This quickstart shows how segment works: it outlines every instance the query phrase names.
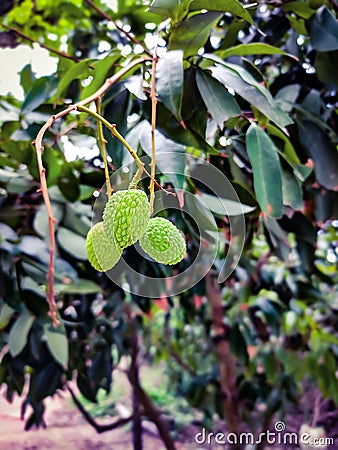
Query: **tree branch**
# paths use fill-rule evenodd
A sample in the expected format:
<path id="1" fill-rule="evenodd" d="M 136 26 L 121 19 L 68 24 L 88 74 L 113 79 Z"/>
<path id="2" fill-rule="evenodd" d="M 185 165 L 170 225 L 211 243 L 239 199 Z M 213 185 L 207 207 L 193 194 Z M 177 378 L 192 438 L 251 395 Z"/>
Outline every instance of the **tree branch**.
<path id="1" fill-rule="evenodd" d="M 68 384 L 67 388 L 75 404 L 85 419 L 98 433 L 102 433 L 108 431 L 118 428 L 132 421 L 134 416 L 130 416 L 126 418 L 121 418 L 112 423 L 108 424 L 98 424 L 92 416 L 88 412 L 81 403 L 70 386 Z"/>
<path id="2" fill-rule="evenodd" d="M 79 61 L 81 60 L 76 57 L 48 46 L 48 45 L 44 44 L 25 34 L 21 31 L 12 27 L 6 25 L 2 23 L 1 26 L 6 29 L 13 32 L 24 39 L 36 44 L 52 53 L 53 53 L 61 57 L 69 59 L 75 62 L 81 62 Z"/>
<path id="3" fill-rule="evenodd" d="M 100 8 L 96 5 L 90 0 L 85 0 L 86 3 L 90 6 L 100 15 L 105 19 L 113 23 L 117 30 L 119 31 L 126 36 L 128 40 L 132 42 L 136 45 L 140 45 L 148 56 L 152 57 L 152 55 L 150 51 L 146 49 L 142 43 L 136 39 L 130 33 L 123 29 L 123 27 L 119 26 L 114 19 L 113 19 Z"/>

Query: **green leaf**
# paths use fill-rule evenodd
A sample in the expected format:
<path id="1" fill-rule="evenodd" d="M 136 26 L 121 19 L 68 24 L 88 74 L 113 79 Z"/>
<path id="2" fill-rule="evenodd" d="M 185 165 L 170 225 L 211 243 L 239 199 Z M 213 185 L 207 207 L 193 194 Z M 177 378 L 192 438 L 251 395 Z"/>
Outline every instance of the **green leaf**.
<path id="1" fill-rule="evenodd" d="M 283 201 L 284 205 L 290 206 L 293 210 L 303 210 L 303 201 L 301 184 L 299 180 L 295 176 L 292 172 L 282 169 L 282 181 Z"/>
<path id="2" fill-rule="evenodd" d="M 34 218 L 33 225 L 34 229 L 39 236 L 43 237 L 47 237 L 49 234 L 49 222 L 47 210 L 46 205 L 42 204 Z M 53 202 L 52 201 L 51 205 L 53 217 L 54 217 L 56 221 L 54 224 L 56 231 L 59 223 L 63 217 L 63 206 L 57 203 Z"/>
<path id="3" fill-rule="evenodd" d="M 280 217 L 282 213 L 282 188 L 281 169 L 276 147 L 273 142 L 263 130 L 263 129 L 255 124 L 251 124 L 246 134 L 246 141 L 247 151 L 253 170 L 254 186 L 258 202 L 263 212 L 269 216 L 274 217 Z"/>
<path id="4" fill-rule="evenodd" d="M 92 70 L 94 70 L 90 68 L 92 61 L 91 59 L 86 59 L 78 63 L 74 63 L 70 69 L 63 75 L 59 83 L 56 94 L 57 98 L 61 97 L 66 89 L 74 79 L 82 79 L 87 77 L 92 74 Z"/>
<path id="5" fill-rule="evenodd" d="M 225 63 L 220 59 L 214 55 L 203 55 L 207 59 L 211 59 L 220 64 L 220 65 L 211 69 L 212 75 L 222 83 L 226 88 L 231 89 L 250 103 L 280 127 L 283 128 L 293 122 L 291 118 L 277 105 L 270 93 L 265 87 L 260 85 L 246 70 L 233 64 Z"/>
<path id="6" fill-rule="evenodd" d="M 171 111 L 177 120 L 181 121 L 181 112 L 183 88 L 184 77 L 183 64 L 183 51 L 181 50 L 168 51 L 165 56 L 160 59 L 157 65 L 156 74 L 156 91 L 161 102 L 165 105 L 167 109 Z"/>
<path id="7" fill-rule="evenodd" d="M 197 85 L 204 102 L 208 109 L 211 115 L 216 121 L 220 129 L 223 128 L 224 122 L 230 118 L 241 115 L 241 110 L 235 99 L 224 87 L 221 83 L 206 72 L 198 69 L 196 76 Z"/>
<path id="8" fill-rule="evenodd" d="M 66 335 L 64 328 L 58 327 L 60 328 L 55 329 L 51 324 L 47 323 L 44 326 L 44 334 L 47 340 L 47 345 L 51 353 L 54 358 L 62 367 L 66 368 L 68 365 L 68 343 Z"/>
<path id="9" fill-rule="evenodd" d="M 80 193 L 79 182 L 78 177 L 76 177 L 69 162 L 61 167 L 60 174 L 58 180 L 58 186 L 60 190 L 66 199 L 72 202 L 76 201 L 79 197 Z"/>
<path id="10" fill-rule="evenodd" d="M 293 108 L 296 101 L 299 95 L 301 86 L 298 84 L 292 84 L 286 86 L 279 90 L 275 97 L 274 98 L 276 102 L 281 109 L 286 112 L 290 112 Z"/>
<path id="11" fill-rule="evenodd" d="M 0 330 L 5 329 L 8 324 L 15 310 L 6 303 L 4 303 L 1 308 L 0 313 Z"/>
<path id="12" fill-rule="evenodd" d="M 319 51 L 327 51 L 338 50 L 338 23 L 333 14 L 326 5 L 322 5 L 317 11 L 314 17 L 308 21 L 308 26 L 311 38 L 311 42 L 314 48 Z"/>
<path id="13" fill-rule="evenodd" d="M 83 261 L 87 260 L 86 247 L 86 239 L 78 234 L 64 227 L 60 227 L 57 234 L 57 239 L 59 243 L 63 250 L 78 260 L 83 260 Z"/>
<path id="14" fill-rule="evenodd" d="M 281 155 L 293 168 L 300 165 L 300 160 L 290 140 L 284 132 L 275 126 L 271 124 L 267 124 L 266 129 L 269 135 L 276 137 L 281 140 L 284 144 L 283 151 L 280 151 L 277 146 L 277 149 Z"/>
<path id="15" fill-rule="evenodd" d="M 85 279 L 77 279 L 76 282 L 69 284 L 55 284 L 55 291 L 65 294 L 92 294 L 101 293 L 102 291 L 101 287 L 92 281 Z"/>
<path id="16" fill-rule="evenodd" d="M 288 56 L 295 58 L 294 56 L 287 53 L 281 49 L 268 44 L 262 43 L 250 43 L 248 44 L 241 44 L 222 51 L 217 53 L 220 58 L 225 59 L 231 56 L 236 55 L 240 56 L 253 55 L 261 55 L 259 54 L 271 55 L 276 54 Z"/>
<path id="17" fill-rule="evenodd" d="M 221 217 L 228 216 L 234 216 L 243 214 L 251 212 L 257 208 L 251 206 L 240 203 L 233 200 L 212 195 L 204 193 L 199 193 L 201 194 L 196 194 L 197 196 L 212 212 Z"/>
<path id="18" fill-rule="evenodd" d="M 27 64 L 20 72 L 20 84 L 22 87 L 26 95 L 29 90 L 36 79 L 34 72 L 32 70 L 31 64 Z"/>
<path id="19" fill-rule="evenodd" d="M 184 184 L 185 158 L 185 151 L 186 147 L 171 140 L 162 135 L 158 130 L 155 130 L 156 161 L 156 163 L 161 172 L 172 182 L 175 188 L 182 189 Z M 140 143 L 144 151 L 150 156 L 152 155 L 151 140 L 151 127 L 148 122 L 144 121 L 142 129 L 139 133 Z"/>
<path id="20" fill-rule="evenodd" d="M 108 76 L 108 74 L 112 66 L 117 62 L 120 57 L 120 53 L 116 54 L 107 56 L 107 57 L 92 64 L 93 70 L 90 71 L 90 74 L 93 78 L 90 84 L 84 88 L 81 95 L 81 100 L 88 97 L 97 91 L 98 88 L 100 88 Z"/>
<path id="21" fill-rule="evenodd" d="M 308 2 L 300 1 L 292 1 L 286 3 L 282 5 L 282 9 L 285 11 L 294 13 L 298 16 L 304 19 L 307 19 L 311 17 L 316 11 L 316 10 L 311 8 Z"/>
<path id="22" fill-rule="evenodd" d="M 313 122 L 308 120 L 297 120 L 300 141 L 302 145 L 307 151 L 314 163 L 314 169 L 318 182 L 327 189 L 337 191 L 338 189 L 338 165 L 337 150 L 335 146 L 331 141 L 327 133 L 321 128 Z"/>
<path id="23" fill-rule="evenodd" d="M 28 310 L 24 310 L 20 315 L 12 327 L 9 336 L 9 347 L 11 355 L 14 357 L 21 353 L 25 346 L 27 341 L 28 334 L 34 321 L 34 317 L 30 313 Z"/>
<path id="24" fill-rule="evenodd" d="M 149 7 L 149 11 L 156 14 L 166 17 L 171 16 L 178 4 L 178 0 L 153 0 L 150 6 Z"/>
<path id="25" fill-rule="evenodd" d="M 206 9 L 210 11 L 217 11 L 228 12 L 232 14 L 233 16 L 242 18 L 253 25 L 253 19 L 245 8 L 241 5 L 239 1 L 235 0 L 193 0 L 190 6 L 191 11 L 197 10 Z"/>
<path id="26" fill-rule="evenodd" d="M 174 28 L 170 36 L 169 45 L 170 50 L 183 49 L 185 56 L 195 55 L 198 54 L 198 50 L 205 44 L 209 37 L 211 30 L 222 16 L 223 15 L 216 12 L 210 12 L 203 14 L 197 14 L 189 18 L 182 22 Z"/>
<path id="27" fill-rule="evenodd" d="M 48 76 L 39 78 L 35 81 L 30 89 L 27 94 L 21 108 L 21 114 L 24 115 L 34 110 L 40 106 L 53 96 L 55 92 L 57 84 L 57 80 L 55 76 L 46 77 Z"/>

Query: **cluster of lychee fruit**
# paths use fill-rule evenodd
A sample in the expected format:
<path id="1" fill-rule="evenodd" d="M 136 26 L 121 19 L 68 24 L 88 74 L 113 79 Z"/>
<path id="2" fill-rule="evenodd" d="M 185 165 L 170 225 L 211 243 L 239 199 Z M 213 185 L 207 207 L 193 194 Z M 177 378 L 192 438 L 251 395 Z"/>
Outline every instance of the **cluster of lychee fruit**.
<path id="1" fill-rule="evenodd" d="M 122 254 L 123 249 L 139 241 L 141 248 L 155 261 L 172 266 L 182 260 L 186 251 L 185 239 L 182 234 L 173 223 L 166 219 L 160 217 L 150 218 L 150 206 L 147 196 L 143 191 L 136 189 L 116 191 L 108 200 L 103 213 L 103 221 L 97 223 L 89 230 L 86 240 L 86 249 L 89 262 L 97 270 L 103 272 L 108 271 L 116 265 Z"/>

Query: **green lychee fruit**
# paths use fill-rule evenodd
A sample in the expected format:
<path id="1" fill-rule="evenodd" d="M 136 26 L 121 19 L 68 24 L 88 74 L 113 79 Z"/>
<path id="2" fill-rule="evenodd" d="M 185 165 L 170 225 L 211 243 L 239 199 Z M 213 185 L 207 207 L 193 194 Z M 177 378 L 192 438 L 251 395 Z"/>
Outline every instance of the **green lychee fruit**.
<path id="1" fill-rule="evenodd" d="M 122 253 L 122 249 L 118 248 L 106 235 L 105 230 L 104 232 L 103 222 L 97 222 L 89 231 L 87 235 L 86 242 L 86 248 L 88 259 L 91 264 L 97 271 L 104 272 L 110 269 L 115 266 L 119 259 Z"/>
<path id="2" fill-rule="evenodd" d="M 186 251 L 186 247 L 185 240 L 182 234 L 174 224 L 165 218 L 158 217 L 150 219 L 146 231 L 140 239 L 140 246 L 145 252 L 157 262 L 169 265 L 173 265 L 182 260 Z"/>
<path id="3" fill-rule="evenodd" d="M 104 230 L 109 238 L 116 243 L 117 247 L 125 248 L 135 243 L 142 235 L 146 230 L 150 217 L 150 205 L 147 196 L 142 190 L 131 189 L 130 190 L 118 191 L 111 196 L 105 207 L 103 215 Z"/>

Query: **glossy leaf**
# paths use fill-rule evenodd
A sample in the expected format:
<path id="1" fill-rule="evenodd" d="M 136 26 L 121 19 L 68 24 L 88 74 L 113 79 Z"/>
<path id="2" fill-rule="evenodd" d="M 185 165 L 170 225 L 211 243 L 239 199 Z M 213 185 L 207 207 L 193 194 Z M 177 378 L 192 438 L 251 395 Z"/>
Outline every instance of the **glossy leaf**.
<path id="1" fill-rule="evenodd" d="M 223 129 L 224 122 L 230 118 L 241 115 L 241 111 L 235 99 L 220 82 L 208 74 L 207 72 L 199 70 L 196 74 L 196 79 L 199 90 L 204 102 L 213 118 L 215 119 L 219 127 Z"/>
<path id="2" fill-rule="evenodd" d="M 44 334 L 46 338 L 48 347 L 51 353 L 54 358 L 62 367 L 66 368 L 68 365 L 68 343 L 66 334 L 64 328 L 60 329 L 60 327 L 56 329 L 51 324 L 47 323 L 44 327 Z"/>
<path id="3" fill-rule="evenodd" d="M 9 336 L 9 347 L 11 355 L 14 357 L 21 353 L 25 346 L 27 341 L 28 334 L 34 321 L 34 317 L 32 315 L 28 310 L 24 310 L 20 315 L 16 321 L 11 329 Z"/>
<path id="4" fill-rule="evenodd" d="M 0 330 L 5 329 L 8 324 L 15 311 L 15 310 L 6 303 L 4 303 L 1 308 L 0 311 Z"/>
<path id="5" fill-rule="evenodd" d="M 81 98 L 83 99 L 88 97 L 98 90 L 98 88 L 101 87 L 107 77 L 110 70 L 113 65 L 117 62 L 120 57 L 120 54 L 114 54 L 108 56 L 105 58 L 96 62 L 91 65 L 93 68 L 90 72 L 90 74 L 93 78 L 89 85 L 84 88 L 82 92 Z"/>
<path id="6" fill-rule="evenodd" d="M 258 202 L 263 212 L 269 216 L 274 217 L 280 217 L 282 213 L 282 184 L 280 163 L 276 147 L 272 141 L 262 128 L 252 123 L 246 134 L 246 143 L 247 151 L 253 170 L 254 186 Z"/>
<path id="7" fill-rule="evenodd" d="M 86 59 L 78 63 L 74 63 L 67 71 L 62 77 L 57 88 L 56 97 L 61 97 L 66 89 L 74 79 L 82 79 L 87 77 L 92 74 L 93 69 L 90 68 L 92 61 L 91 59 Z"/>
<path id="8" fill-rule="evenodd" d="M 65 251 L 69 254 L 75 258 L 79 260 L 87 260 L 86 247 L 86 242 L 85 238 L 74 232 L 64 227 L 60 227 L 57 234 L 57 239 L 60 245 L 63 249 Z"/>
<path id="9" fill-rule="evenodd" d="M 181 50 L 168 51 L 165 56 L 158 61 L 156 72 L 156 91 L 159 99 L 165 106 L 168 110 L 172 112 L 176 119 L 179 121 L 181 120 L 181 112 L 184 76 L 183 67 L 183 51 Z"/>
<path id="10" fill-rule="evenodd" d="M 274 54 L 278 55 L 293 56 L 281 49 L 268 44 L 262 43 L 251 43 L 247 44 L 240 44 L 236 46 L 229 48 L 229 49 L 218 52 L 218 56 L 224 59 L 234 55 L 238 56 L 255 55 L 274 55 Z"/>
<path id="11" fill-rule="evenodd" d="M 214 60 L 221 63 L 220 65 L 211 69 L 212 75 L 222 83 L 226 88 L 235 90 L 234 91 L 254 106 L 266 116 L 282 128 L 292 123 L 292 119 L 276 104 L 269 91 L 258 83 L 247 71 L 233 64 L 226 64 L 221 60 L 211 55 L 207 55 L 206 58 Z"/>
<path id="12" fill-rule="evenodd" d="M 310 20 L 308 25 L 311 38 L 311 42 L 314 48 L 319 51 L 329 51 L 338 50 L 338 23 L 331 11 L 330 11 L 326 5 L 323 5 L 316 13 L 312 19 Z"/>
<path id="13" fill-rule="evenodd" d="M 192 11 L 197 10 L 206 9 L 210 11 L 215 11 L 228 12 L 232 14 L 233 16 L 241 18 L 252 24 L 253 20 L 249 13 L 241 4 L 238 0 L 194 0 L 191 2 L 190 9 Z"/>
<path id="14" fill-rule="evenodd" d="M 196 55 L 199 49 L 204 46 L 210 34 L 211 30 L 222 16 L 222 15 L 216 12 L 209 12 L 204 14 L 197 14 L 180 23 L 173 31 L 170 36 L 169 45 L 170 50 L 182 49 L 185 56 Z"/>
<path id="15" fill-rule="evenodd" d="M 197 198 L 199 198 L 211 211 L 217 215 L 222 217 L 227 216 L 234 216 L 251 212 L 257 208 L 237 202 L 234 201 L 234 200 L 211 195 L 204 193 L 200 193 Z"/>

